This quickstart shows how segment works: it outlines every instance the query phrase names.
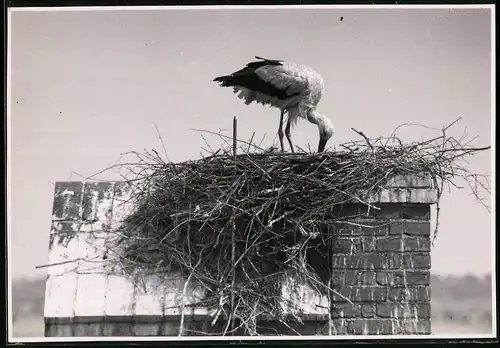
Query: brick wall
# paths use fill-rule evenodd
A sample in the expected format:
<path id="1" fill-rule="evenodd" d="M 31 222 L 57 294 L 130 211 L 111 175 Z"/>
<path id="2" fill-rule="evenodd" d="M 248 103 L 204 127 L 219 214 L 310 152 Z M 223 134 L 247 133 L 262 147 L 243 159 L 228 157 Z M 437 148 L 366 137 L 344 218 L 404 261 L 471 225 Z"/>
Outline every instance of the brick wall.
<path id="1" fill-rule="evenodd" d="M 353 302 L 334 294 L 332 318 L 330 322 L 325 305 L 325 298 L 308 289 L 294 301 L 301 303 L 305 312 L 304 324 L 293 325 L 292 329 L 303 335 L 332 334 L 431 334 L 430 313 L 430 204 L 436 203 L 436 193 L 429 180 L 417 177 L 395 177 L 386 184 L 387 189 L 371 199 L 380 210 L 366 208 L 354 203 L 343 207 L 342 214 L 362 213 L 362 217 L 337 226 L 330 250 L 329 267 L 333 275 L 333 288 Z M 49 264 L 58 264 L 48 268 L 45 311 L 47 336 L 145 335 L 178 335 L 180 303 L 191 303 L 203 296 L 194 286 L 183 300 L 179 295 L 185 281 L 174 274 L 162 279 L 145 278 L 140 282 L 132 282 L 108 271 L 102 256 L 107 244 L 113 241 L 113 230 L 131 209 L 126 186 L 121 183 L 96 183 L 62 182 L 56 184 L 49 252 Z M 214 331 L 205 321 L 208 313 L 204 308 L 185 310 L 187 328 L 197 331 Z M 263 319 L 261 334 L 295 334 L 291 329 Z"/>
<path id="2" fill-rule="evenodd" d="M 333 285 L 343 295 L 351 300 L 353 304 L 338 296 L 333 297 L 335 309 L 333 313 L 334 318 L 333 329 L 334 333 L 351 334 L 430 334 L 430 289 L 429 285 L 430 275 L 430 206 L 421 204 L 378 205 L 382 209 L 376 212 L 374 217 L 352 221 L 362 226 L 346 225 L 336 231 L 338 236 L 333 243 L 332 265 L 334 278 Z"/>

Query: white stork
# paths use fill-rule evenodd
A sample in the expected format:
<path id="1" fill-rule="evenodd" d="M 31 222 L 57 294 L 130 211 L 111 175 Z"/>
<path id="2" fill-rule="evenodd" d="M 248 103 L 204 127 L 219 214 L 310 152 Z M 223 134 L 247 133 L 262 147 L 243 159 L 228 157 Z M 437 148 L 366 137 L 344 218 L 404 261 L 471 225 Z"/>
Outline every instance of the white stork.
<path id="1" fill-rule="evenodd" d="M 299 117 L 306 119 L 310 122 L 317 125 L 319 130 L 319 139 L 318 152 L 323 152 L 327 142 L 333 134 L 333 125 L 329 119 L 315 111 L 323 93 L 324 87 L 323 79 L 319 74 L 309 67 L 293 63 L 285 63 L 280 60 L 272 60 L 259 57 L 254 57 L 260 61 L 249 62 L 243 69 L 226 76 L 216 77 L 213 81 L 217 82 L 223 87 L 233 87 L 234 93 L 248 105 L 254 101 L 263 105 L 279 108 L 281 112 L 278 133 L 282 152 L 284 151 L 283 136 L 283 118 L 286 111 L 288 116 L 285 134 L 293 153 L 294 150 L 290 134 L 290 128 L 295 125 Z"/>

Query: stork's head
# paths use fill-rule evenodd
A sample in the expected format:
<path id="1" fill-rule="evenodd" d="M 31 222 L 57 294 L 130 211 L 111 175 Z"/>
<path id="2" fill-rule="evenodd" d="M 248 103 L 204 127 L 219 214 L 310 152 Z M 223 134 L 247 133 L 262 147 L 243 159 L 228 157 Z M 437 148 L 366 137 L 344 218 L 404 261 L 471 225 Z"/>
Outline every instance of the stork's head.
<path id="1" fill-rule="evenodd" d="M 318 152 L 323 152 L 329 139 L 331 138 L 334 132 L 334 129 L 330 119 L 323 115 L 316 113 L 316 116 L 318 120 L 319 137 Z"/>
<path id="2" fill-rule="evenodd" d="M 334 132 L 333 126 L 329 118 L 317 112 L 313 108 L 309 108 L 306 114 L 309 121 L 317 125 L 319 130 L 319 137 L 318 152 L 323 152 L 329 139 L 331 138 Z"/>

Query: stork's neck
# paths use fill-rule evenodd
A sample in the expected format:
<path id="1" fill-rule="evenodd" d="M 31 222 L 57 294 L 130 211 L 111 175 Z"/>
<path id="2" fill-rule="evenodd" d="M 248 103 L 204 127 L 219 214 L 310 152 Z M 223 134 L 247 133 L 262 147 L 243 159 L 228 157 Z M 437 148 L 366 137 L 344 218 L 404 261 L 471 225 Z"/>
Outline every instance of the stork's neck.
<path id="1" fill-rule="evenodd" d="M 324 127 L 325 123 L 329 120 L 326 117 L 326 116 L 320 114 L 311 109 L 307 111 L 307 117 L 308 121 L 312 123 L 317 125 L 319 127 Z"/>
<path id="2" fill-rule="evenodd" d="M 320 133 L 320 137 L 327 136 L 328 139 L 333 133 L 333 126 L 329 118 L 324 115 L 318 113 L 313 110 L 309 110 L 307 113 L 307 119 L 312 123 L 317 125 Z"/>

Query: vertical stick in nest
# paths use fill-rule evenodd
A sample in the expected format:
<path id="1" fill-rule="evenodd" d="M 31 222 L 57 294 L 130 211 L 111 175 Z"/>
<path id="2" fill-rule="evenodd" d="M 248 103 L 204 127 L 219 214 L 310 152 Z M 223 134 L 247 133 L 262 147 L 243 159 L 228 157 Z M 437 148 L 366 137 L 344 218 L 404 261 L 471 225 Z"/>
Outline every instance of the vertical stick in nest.
<path id="1" fill-rule="evenodd" d="M 234 319 L 234 301 L 235 297 L 234 295 L 236 268 L 234 265 L 235 261 L 235 244 L 236 222 L 236 211 L 233 207 L 232 226 L 232 237 L 231 241 L 232 245 L 231 252 L 231 265 L 233 265 L 232 269 L 231 284 L 231 335 L 234 335 L 235 324 Z M 233 151 L 234 173 L 234 180 L 236 180 L 237 171 L 236 170 L 237 141 L 237 120 L 235 116 L 233 119 Z"/>
<path id="2" fill-rule="evenodd" d="M 329 288 L 327 292 L 328 296 L 327 295 L 328 303 L 328 328 L 329 326 L 328 333 L 330 337 L 334 334 L 333 313 L 335 307 L 333 299 L 333 291 L 331 291 L 332 287 L 332 280 L 333 274 L 332 270 L 333 260 L 332 261 L 333 256 L 331 252 L 333 247 L 333 243 L 332 238 L 328 238 L 327 247 L 329 248 L 328 257 L 327 257 L 329 265 L 328 270 L 329 268 L 328 279 L 328 288 Z"/>
<path id="3" fill-rule="evenodd" d="M 328 293 L 327 299 L 328 297 L 328 335 L 331 336 L 334 334 L 333 325 L 333 318 L 332 314 L 334 310 L 333 295 L 332 291 L 328 290 L 327 295 Z M 331 288 L 332 282 L 331 275 L 330 278 L 328 282 L 328 287 Z"/>

